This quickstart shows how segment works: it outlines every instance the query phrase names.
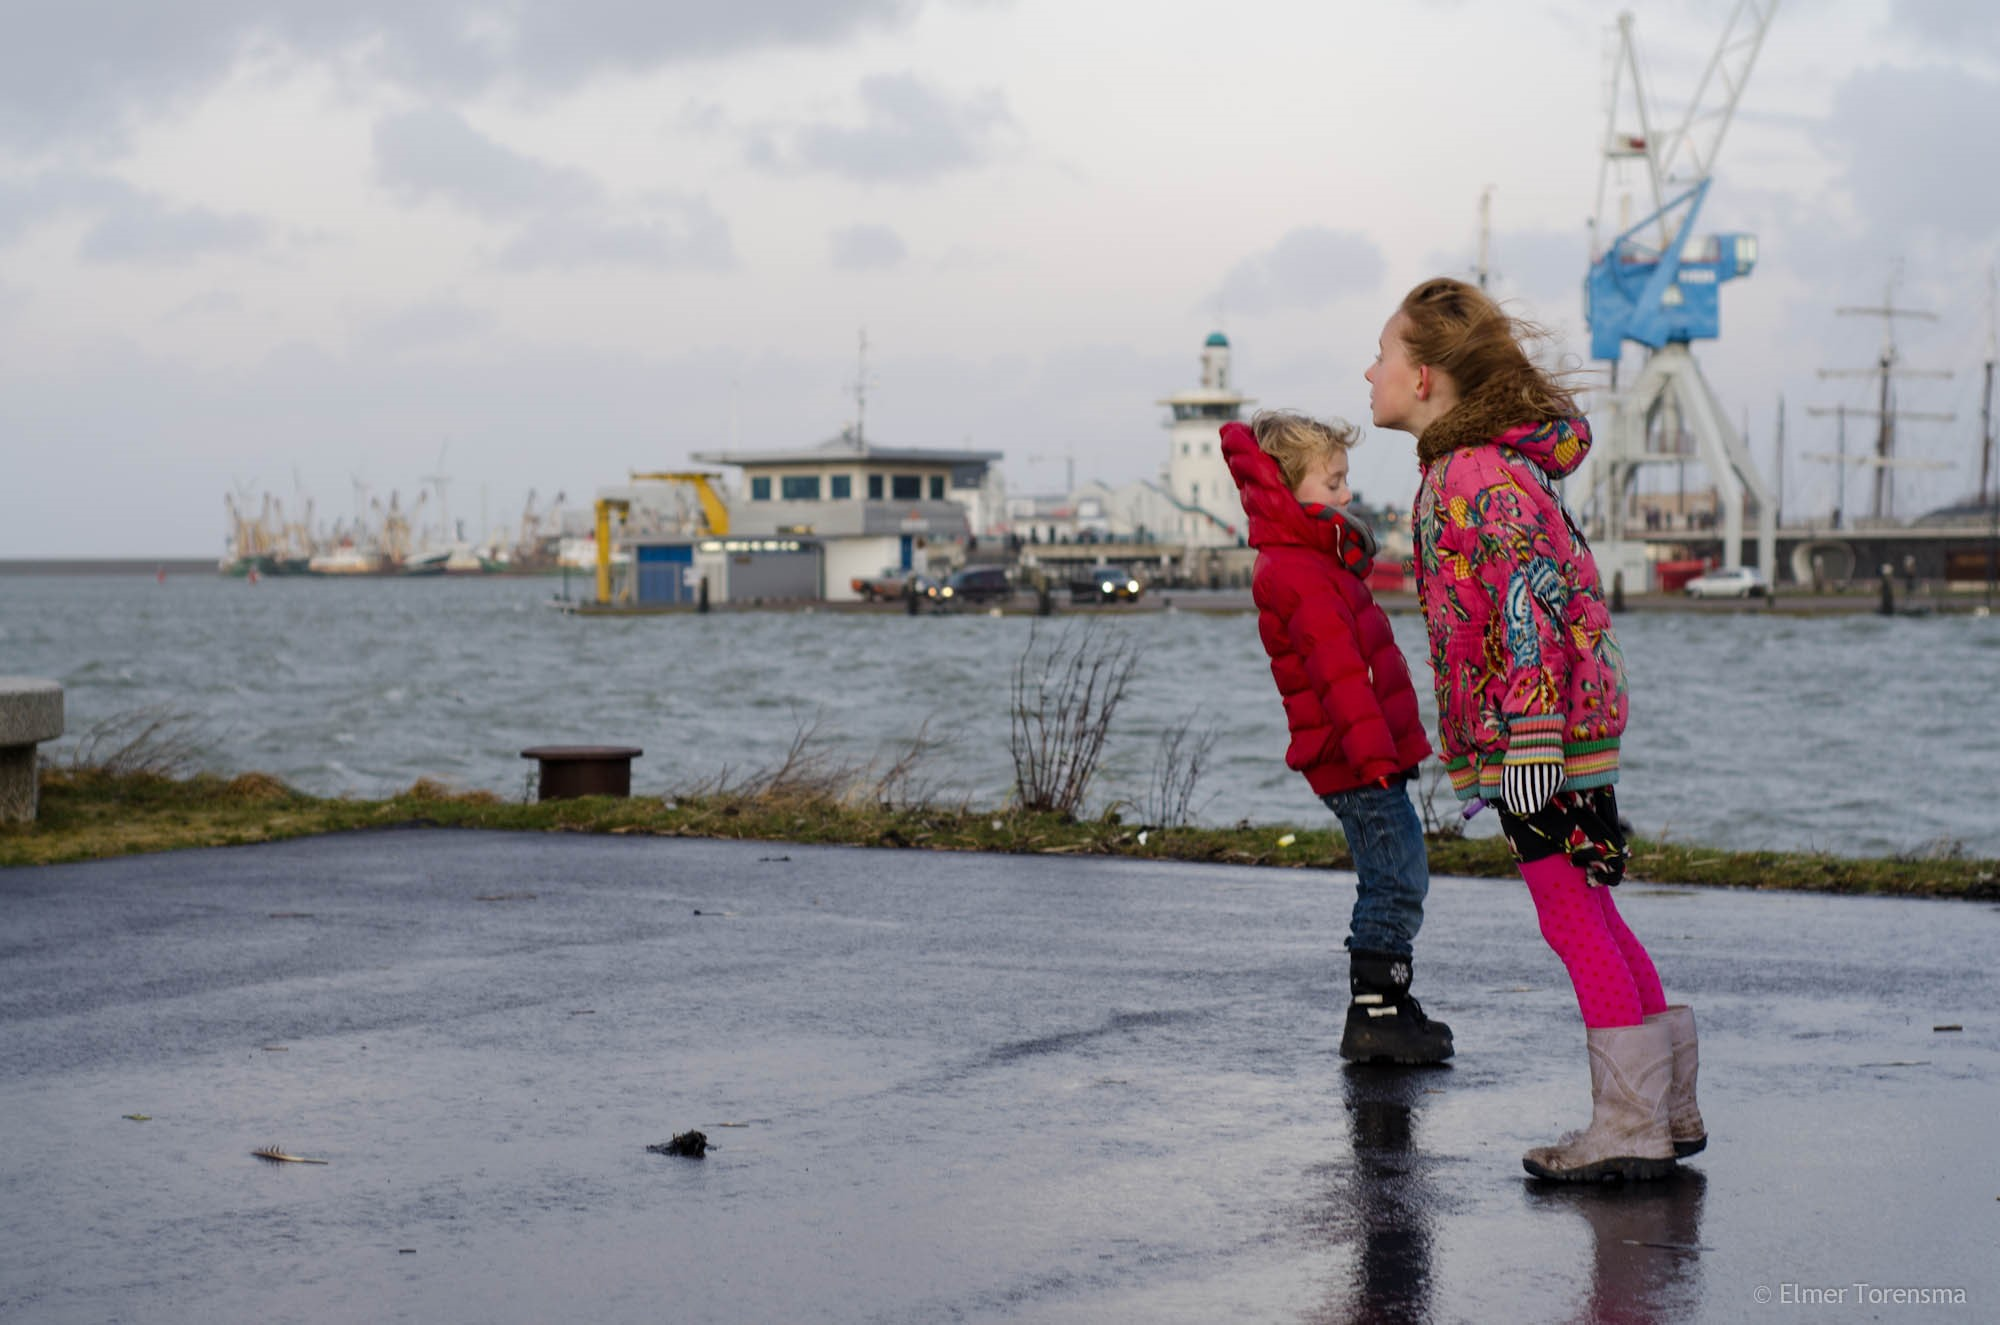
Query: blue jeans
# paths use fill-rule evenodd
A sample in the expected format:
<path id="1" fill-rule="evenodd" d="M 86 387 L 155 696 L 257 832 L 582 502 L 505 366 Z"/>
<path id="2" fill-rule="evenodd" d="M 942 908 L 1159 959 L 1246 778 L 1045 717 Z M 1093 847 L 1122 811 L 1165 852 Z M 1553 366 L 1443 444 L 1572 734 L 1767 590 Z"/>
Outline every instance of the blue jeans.
<path id="1" fill-rule="evenodd" d="M 1350 949 L 1380 951 L 1408 957 L 1421 924 L 1429 880 L 1427 854 L 1421 826 L 1403 781 L 1386 788 L 1371 786 L 1322 796 L 1323 803 L 1337 815 L 1353 856 L 1358 883 L 1347 945 Z"/>

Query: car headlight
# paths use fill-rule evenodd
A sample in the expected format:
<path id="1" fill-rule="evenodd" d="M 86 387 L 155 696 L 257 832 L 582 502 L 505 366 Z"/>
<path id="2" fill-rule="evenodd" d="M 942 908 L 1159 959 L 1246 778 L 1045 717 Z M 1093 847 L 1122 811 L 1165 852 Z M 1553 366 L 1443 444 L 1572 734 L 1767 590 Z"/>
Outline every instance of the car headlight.
<path id="1" fill-rule="evenodd" d="M 1129 580 L 1126 587 L 1128 592 L 1136 594 L 1139 590 L 1139 583 L 1135 580 Z"/>
<path id="2" fill-rule="evenodd" d="M 940 596 L 948 598 L 954 595 L 954 591 L 951 587 L 947 586 L 940 590 Z"/>
<path id="3" fill-rule="evenodd" d="M 1114 591 L 1115 587 L 1114 583 L 1110 581 L 1104 581 L 1101 585 L 1102 592 L 1109 593 Z"/>

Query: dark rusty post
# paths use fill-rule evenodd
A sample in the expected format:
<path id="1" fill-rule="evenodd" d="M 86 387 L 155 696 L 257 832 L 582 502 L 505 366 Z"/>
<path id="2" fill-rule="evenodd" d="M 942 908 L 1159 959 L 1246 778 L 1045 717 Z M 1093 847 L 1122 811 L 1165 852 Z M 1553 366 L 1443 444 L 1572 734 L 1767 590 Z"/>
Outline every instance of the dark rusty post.
<path id="1" fill-rule="evenodd" d="M 543 801 L 588 796 L 628 797 L 630 793 L 630 763 L 644 752 L 640 748 L 619 746 L 544 746 L 522 750 L 521 757 L 539 760 L 538 799 Z"/>

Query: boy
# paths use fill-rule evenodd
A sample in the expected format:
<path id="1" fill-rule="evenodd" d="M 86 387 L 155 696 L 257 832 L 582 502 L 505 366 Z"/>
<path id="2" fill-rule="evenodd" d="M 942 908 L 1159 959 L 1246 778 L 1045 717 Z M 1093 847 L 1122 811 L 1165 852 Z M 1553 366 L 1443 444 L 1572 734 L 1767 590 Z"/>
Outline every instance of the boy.
<path id="1" fill-rule="evenodd" d="M 1434 1064 L 1452 1055 L 1450 1028 L 1427 1017 L 1410 993 L 1412 949 L 1428 887 L 1427 857 L 1421 829 L 1405 785 L 1430 750 L 1404 660 L 1386 617 L 1364 582 L 1375 546 L 1366 524 L 1341 510 L 1352 498 L 1347 485 L 1348 450 L 1359 439 L 1350 425 L 1270 410 L 1221 429 L 1223 452 L 1243 499 L 1251 546 L 1259 550 L 1252 585 L 1260 632 L 1291 730 L 1286 760 L 1340 820 L 1359 879 L 1349 934 L 1351 996 L 1340 1052 L 1347 1060 Z"/>

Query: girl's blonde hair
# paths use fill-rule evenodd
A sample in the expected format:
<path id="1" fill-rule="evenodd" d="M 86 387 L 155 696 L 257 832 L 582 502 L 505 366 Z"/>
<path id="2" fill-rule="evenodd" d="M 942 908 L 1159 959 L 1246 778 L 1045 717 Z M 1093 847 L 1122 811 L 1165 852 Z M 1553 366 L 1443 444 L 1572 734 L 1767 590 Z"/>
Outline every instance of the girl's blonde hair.
<path id="1" fill-rule="evenodd" d="M 1466 282 L 1439 276 L 1421 283 L 1407 294 L 1399 307 L 1406 320 L 1402 337 L 1413 363 L 1435 367 L 1447 373 L 1463 398 L 1495 382 L 1529 419 L 1564 418 L 1577 412 L 1572 391 L 1560 374 L 1547 373 L 1530 359 L 1522 343 L 1546 339 L 1546 332 L 1533 324 L 1510 316 L 1482 291 Z"/>
<path id="2" fill-rule="evenodd" d="M 1360 439 L 1358 429 L 1341 419 L 1323 421 L 1292 411 L 1269 410 L 1256 413 L 1249 422 L 1260 449 L 1278 463 L 1287 486 L 1294 490 L 1315 465 L 1338 453 L 1351 449 Z"/>

